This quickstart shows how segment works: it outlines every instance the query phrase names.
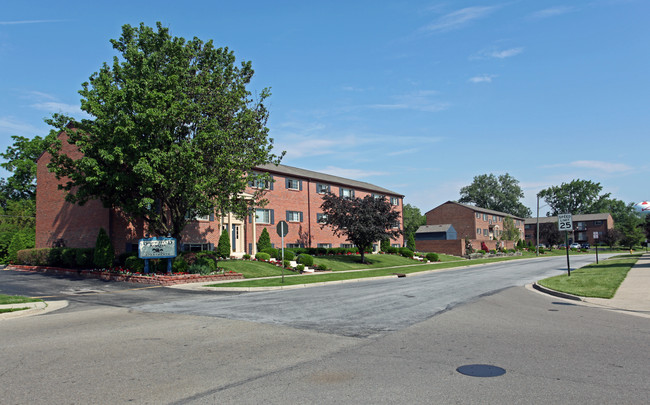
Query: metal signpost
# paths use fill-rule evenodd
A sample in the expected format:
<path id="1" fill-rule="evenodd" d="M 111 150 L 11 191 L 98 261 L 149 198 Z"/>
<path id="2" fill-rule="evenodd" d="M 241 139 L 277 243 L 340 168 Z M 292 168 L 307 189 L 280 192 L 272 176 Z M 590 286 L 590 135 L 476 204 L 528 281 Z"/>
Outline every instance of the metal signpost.
<path id="1" fill-rule="evenodd" d="M 558 214 L 558 226 L 560 231 L 565 231 L 565 243 L 567 259 L 567 266 L 568 276 L 571 276 L 570 267 L 569 253 L 568 232 L 573 231 L 572 216 L 569 212 L 565 214 Z"/>
<path id="2" fill-rule="evenodd" d="M 595 246 L 596 254 L 596 264 L 598 264 L 598 239 L 599 233 L 596 231 L 593 232 L 593 237 Z"/>
<path id="3" fill-rule="evenodd" d="M 172 259 L 177 256 L 177 242 L 175 238 L 157 237 L 140 239 L 138 245 L 138 257 L 145 260 L 144 270 L 145 274 L 149 273 L 149 259 L 168 259 L 167 266 L 167 273 L 172 274 Z"/>
<path id="4" fill-rule="evenodd" d="M 281 244 L 282 252 L 281 257 L 282 257 L 281 261 L 282 283 L 284 283 L 284 238 L 288 233 L 288 225 L 286 221 L 280 220 L 282 221 L 279 221 L 276 228 L 277 230 L 278 235 L 281 236 Z"/>

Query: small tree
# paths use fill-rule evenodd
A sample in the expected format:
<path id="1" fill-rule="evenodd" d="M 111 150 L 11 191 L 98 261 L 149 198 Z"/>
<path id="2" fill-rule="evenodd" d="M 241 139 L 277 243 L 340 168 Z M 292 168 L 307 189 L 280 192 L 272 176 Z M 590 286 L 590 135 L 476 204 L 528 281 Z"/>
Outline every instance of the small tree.
<path id="1" fill-rule="evenodd" d="M 387 239 L 383 239 L 380 244 L 380 250 L 383 252 L 387 252 L 390 247 L 390 240 L 386 238 Z"/>
<path id="2" fill-rule="evenodd" d="M 265 227 L 262 231 L 258 240 L 257 247 L 257 251 L 260 252 L 264 250 L 265 249 L 272 248 L 272 246 L 270 240 L 270 236 L 266 228 Z"/>
<path id="3" fill-rule="evenodd" d="M 520 234 L 519 229 L 515 226 L 513 218 L 509 216 L 506 216 L 503 221 L 503 232 L 501 238 L 503 240 L 507 240 L 517 242 L 520 238 Z"/>
<path id="4" fill-rule="evenodd" d="M 112 267 L 115 257 L 114 248 L 110 239 L 107 233 L 104 228 L 100 228 L 96 241 L 93 262 L 96 268 L 108 268 Z"/>
<path id="5" fill-rule="evenodd" d="M 621 233 L 622 236 L 620 240 L 620 244 L 631 249 L 641 243 L 645 236 L 644 232 L 642 228 L 642 224 L 641 219 L 635 216 L 631 216 L 622 223 L 617 224 L 617 227 Z"/>
<path id="6" fill-rule="evenodd" d="M 416 247 L 415 241 L 414 234 L 412 233 L 408 235 L 407 242 L 407 248 L 412 251 L 414 251 L 416 250 L 415 245 Z"/>
<path id="7" fill-rule="evenodd" d="M 384 198 L 378 198 L 368 195 L 362 199 L 357 197 L 351 198 L 342 197 L 329 193 L 324 196 L 321 208 L 325 216 L 321 228 L 328 226 L 332 228 L 335 236 L 344 236 L 359 249 L 362 263 L 365 263 L 365 251 L 373 246 L 372 244 L 383 239 L 396 237 L 402 234 L 401 230 L 395 225 L 399 223 L 399 213 L 393 210 L 393 206 Z"/>
<path id="8" fill-rule="evenodd" d="M 15 263 L 17 259 L 17 251 L 27 248 L 24 238 L 21 232 L 16 232 L 13 237 L 8 247 L 8 261 L 11 263 Z"/>
<path id="9" fill-rule="evenodd" d="M 231 251 L 231 246 L 229 237 L 228 232 L 224 229 L 221 234 L 218 244 L 217 249 L 217 255 L 221 258 L 229 258 Z"/>
<path id="10" fill-rule="evenodd" d="M 622 236 L 620 231 L 618 229 L 612 228 L 613 229 L 608 229 L 604 232 L 603 233 L 602 238 L 599 239 L 600 242 L 602 242 L 611 248 L 613 248 L 616 243 L 620 240 Z"/>

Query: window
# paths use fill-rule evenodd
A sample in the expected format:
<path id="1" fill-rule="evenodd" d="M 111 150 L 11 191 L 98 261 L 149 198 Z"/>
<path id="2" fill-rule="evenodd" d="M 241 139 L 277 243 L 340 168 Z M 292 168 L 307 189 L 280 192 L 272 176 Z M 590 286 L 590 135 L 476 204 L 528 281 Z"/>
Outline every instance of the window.
<path id="1" fill-rule="evenodd" d="M 483 219 L 484 221 L 488 221 L 488 214 L 483 214 Z"/>
<path id="2" fill-rule="evenodd" d="M 256 179 L 249 181 L 249 186 L 253 188 L 262 189 L 266 189 L 273 190 L 273 180 L 272 175 L 270 180 L 258 179 Z"/>
<path id="3" fill-rule="evenodd" d="M 476 218 L 479 219 L 481 218 L 481 214 L 477 212 L 476 214 Z"/>
<path id="4" fill-rule="evenodd" d="M 317 193 L 321 194 L 325 194 L 330 192 L 330 185 L 323 184 L 319 183 L 316 184 L 316 189 Z"/>
<path id="5" fill-rule="evenodd" d="M 286 178 L 286 188 L 292 190 L 302 190 L 302 181 L 300 180 Z"/>
<path id="6" fill-rule="evenodd" d="M 395 244 L 391 244 L 391 247 L 399 248 L 402 246 L 399 244 L 393 243 Z"/>
<path id="7" fill-rule="evenodd" d="M 493 215 L 493 221 L 496 222 L 497 222 L 497 216 L 495 215 Z"/>
<path id="8" fill-rule="evenodd" d="M 287 211 L 286 214 L 286 220 L 289 222 L 302 222 L 303 218 L 303 214 L 302 212 L 294 211 Z"/>
<path id="9" fill-rule="evenodd" d="M 319 248 L 330 248 L 332 247 L 331 243 L 318 243 L 317 246 Z"/>
<path id="10" fill-rule="evenodd" d="M 594 226 L 601 226 L 603 225 L 603 221 L 601 220 L 597 220 L 595 221 L 594 222 Z"/>
<path id="11" fill-rule="evenodd" d="M 481 228 L 477 228 L 477 234 L 480 235 L 482 231 Z"/>
<path id="12" fill-rule="evenodd" d="M 384 195 L 378 194 L 373 194 L 375 193 L 372 194 L 373 198 L 378 199 L 384 199 L 385 197 Z"/>
<path id="13" fill-rule="evenodd" d="M 341 248 L 345 248 L 350 249 L 354 247 L 354 245 L 352 244 L 341 243 L 340 246 Z"/>
<path id="14" fill-rule="evenodd" d="M 483 229 L 483 236 L 487 237 L 488 235 L 488 229 Z"/>
<path id="15" fill-rule="evenodd" d="M 301 244 L 293 243 L 287 243 L 286 246 L 286 248 L 302 248 L 303 246 Z"/>
<path id="16" fill-rule="evenodd" d="M 523 227 L 525 227 L 525 229 L 530 229 L 531 225 L 529 224 L 527 224 Z"/>
<path id="17" fill-rule="evenodd" d="M 211 214 L 203 215 L 196 215 L 192 218 L 189 213 L 185 215 L 185 219 L 189 221 L 213 221 L 214 219 L 214 215 L 212 212 Z"/>
<path id="18" fill-rule="evenodd" d="M 346 198 L 354 198 L 354 190 L 346 188 L 340 188 L 340 196 Z"/>
<path id="19" fill-rule="evenodd" d="M 576 230 L 579 231 L 585 231 L 587 229 L 586 224 L 586 222 L 577 222 L 577 225 Z"/>
<path id="20" fill-rule="evenodd" d="M 320 223 L 325 223 L 327 219 L 327 215 L 323 213 L 317 213 L 317 222 Z"/>
<path id="21" fill-rule="evenodd" d="M 397 197 L 391 197 L 390 200 L 391 205 L 396 206 L 400 205 L 399 204 L 399 198 Z"/>
<path id="22" fill-rule="evenodd" d="M 212 245 L 207 243 L 187 243 L 182 245 L 181 250 L 187 252 L 191 252 L 208 251 L 212 250 Z"/>
<path id="23" fill-rule="evenodd" d="M 256 209 L 255 212 L 256 218 L 256 222 L 262 224 L 274 224 L 273 211 L 272 209 Z"/>
<path id="24" fill-rule="evenodd" d="M 397 221 L 393 222 L 392 227 L 392 228 L 397 229 L 401 228 L 400 227 L 400 223 L 398 219 Z"/>

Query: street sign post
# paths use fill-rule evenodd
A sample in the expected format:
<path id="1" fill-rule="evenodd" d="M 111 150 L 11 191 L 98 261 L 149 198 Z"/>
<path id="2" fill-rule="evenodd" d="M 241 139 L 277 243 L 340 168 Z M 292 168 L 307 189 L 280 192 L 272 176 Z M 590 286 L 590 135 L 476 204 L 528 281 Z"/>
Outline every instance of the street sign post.
<path id="1" fill-rule="evenodd" d="M 564 214 L 558 214 L 558 227 L 560 231 L 565 231 L 565 242 L 567 261 L 567 269 L 568 275 L 570 278 L 570 268 L 569 251 L 568 232 L 573 231 L 572 216 L 569 212 Z"/>
<path id="2" fill-rule="evenodd" d="M 281 247 L 282 251 L 281 258 L 281 267 L 282 279 L 282 283 L 284 283 L 284 236 L 286 236 L 287 235 L 289 230 L 288 225 L 286 221 L 280 220 L 282 221 L 279 221 L 276 227 L 277 232 L 280 237 L 281 235 Z"/>
<path id="3" fill-rule="evenodd" d="M 598 264 L 598 242 L 599 232 L 595 231 L 593 233 L 593 237 L 595 246 L 596 254 L 596 264 Z"/>

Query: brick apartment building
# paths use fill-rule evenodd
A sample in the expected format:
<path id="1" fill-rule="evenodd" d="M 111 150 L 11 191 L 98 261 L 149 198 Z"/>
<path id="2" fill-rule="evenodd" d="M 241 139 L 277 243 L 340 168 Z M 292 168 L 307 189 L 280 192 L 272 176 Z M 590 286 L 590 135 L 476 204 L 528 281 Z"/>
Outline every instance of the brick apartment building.
<path id="1" fill-rule="evenodd" d="M 584 243 L 595 244 L 599 239 L 602 240 L 604 233 L 614 228 L 614 221 L 610 213 L 597 213 L 595 214 L 578 214 L 572 216 L 573 227 L 574 231 L 569 233 L 569 243 Z M 537 244 L 537 218 L 525 218 L 525 240 L 535 245 Z M 539 226 L 550 225 L 557 227 L 558 219 L 556 215 L 551 217 L 539 217 Z M 546 243 L 544 239 L 540 239 L 540 243 Z M 599 238 L 594 238 L 595 232 Z"/>
<path id="2" fill-rule="evenodd" d="M 288 166 L 270 164 L 255 169 L 272 174 L 273 182 L 265 185 L 266 193 L 264 197 L 269 202 L 264 208 L 255 208 L 255 215 L 237 219 L 234 215 L 216 213 L 190 221 L 184 229 L 181 250 L 197 251 L 215 249 L 222 229 L 226 229 L 231 238 L 232 256 L 256 253 L 256 243 L 263 229 L 267 227 L 273 246 L 281 247 L 281 240 L 276 231 L 277 222 L 284 219 L 289 225 L 289 233 L 284 239 L 285 247 L 353 247 L 345 238 L 335 236 L 329 226 L 321 229 L 322 213 L 320 209 L 324 193 L 331 192 L 342 196 L 359 197 L 369 195 L 385 197 L 400 214 L 399 222 L 394 226 L 403 229 L 402 211 L 403 195 L 372 184 Z M 137 250 L 137 241 L 147 235 L 143 220 L 133 223 L 127 221 L 118 209 L 105 208 L 98 200 L 90 201 L 83 206 L 71 204 L 64 200 L 65 193 L 57 188 L 59 183 L 46 167 L 50 160 L 50 154 L 43 154 L 37 162 L 36 221 L 36 248 L 57 246 L 78 247 L 94 247 L 99 228 L 103 227 L 109 233 L 117 254 Z M 62 142 L 64 152 L 73 158 L 80 158 L 80 153 L 66 142 Z M 402 236 L 391 240 L 392 246 L 403 246 Z M 251 183 L 247 192 L 257 185 Z"/>
<path id="3" fill-rule="evenodd" d="M 482 242 L 490 249 L 495 249 L 499 242 L 506 248 L 513 248 L 514 242 L 510 241 L 499 241 L 504 230 L 504 221 L 506 217 L 512 218 L 515 226 L 519 231 L 522 238 L 524 234 L 524 219 L 501 212 L 449 201 L 429 211 L 425 214 L 427 226 L 434 225 L 451 225 L 457 234 L 456 239 L 452 241 L 433 240 L 422 238 L 418 241 L 418 233 L 416 233 L 416 249 L 420 251 L 447 253 L 461 256 L 465 254 L 465 247 L 464 240 L 469 239 L 475 249 L 479 249 Z"/>

